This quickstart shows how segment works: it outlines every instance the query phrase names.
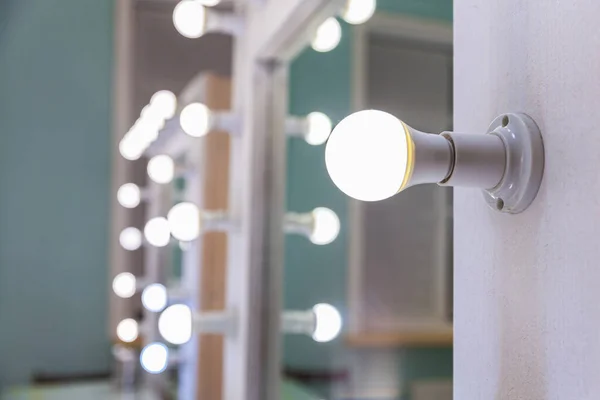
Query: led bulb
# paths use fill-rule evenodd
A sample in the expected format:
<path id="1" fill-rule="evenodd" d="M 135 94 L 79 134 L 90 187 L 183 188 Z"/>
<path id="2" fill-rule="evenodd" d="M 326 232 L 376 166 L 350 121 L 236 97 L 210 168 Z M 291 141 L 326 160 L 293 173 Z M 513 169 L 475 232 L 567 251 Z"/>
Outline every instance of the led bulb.
<path id="1" fill-rule="evenodd" d="M 164 155 L 157 155 L 150 159 L 147 166 L 147 172 L 150 178 L 155 182 L 159 184 L 165 184 L 171 182 L 174 176 L 174 162 L 170 156 Z"/>
<path id="2" fill-rule="evenodd" d="M 328 304 L 321 303 L 314 306 L 313 309 L 316 319 L 316 326 L 312 338 L 318 342 L 328 342 L 336 338 L 340 333 L 342 326 L 342 319 L 340 314 L 336 308 Z"/>
<path id="3" fill-rule="evenodd" d="M 118 323 L 116 330 L 117 337 L 123 342 L 130 343 L 134 341 L 138 338 L 139 333 L 139 329 L 138 324 L 134 319 L 129 318 L 121 321 Z"/>
<path id="4" fill-rule="evenodd" d="M 192 203 L 186 202 L 181 202 L 172 207 L 167 216 L 170 232 L 177 240 L 188 242 L 197 239 L 200 233 L 201 225 L 200 216 L 200 212 L 197 206 Z"/>
<path id="5" fill-rule="evenodd" d="M 162 90 L 157 92 L 151 97 L 150 104 L 150 111 L 144 117 L 145 120 L 150 120 L 159 118 L 163 120 L 172 118 L 176 112 L 177 106 L 177 99 L 174 93 L 170 91 L 166 90 Z"/>
<path id="6" fill-rule="evenodd" d="M 340 42 L 342 34 L 341 26 L 335 17 L 331 17 L 326 20 L 317 30 L 311 44 L 314 50 L 320 52 L 328 52 L 337 47 Z"/>
<path id="7" fill-rule="evenodd" d="M 191 103 L 183 109 L 180 115 L 180 125 L 185 133 L 193 137 L 200 137 L 206 135 L 210 128 L 210 111 L 207 106 L 201 103 Z"/>
<path id="8" fill-rule="evenodd" d="M 119 242 L 125 250 L 134 251 L 140 248 L 142 244 L 142 235 L 139 229 L 132 227 L 127 227 L 120 232 L 119 238 Z"/>
<path id="9" fill-rule="evenodd" d="M 403 188 L 409 180 L 414 160 L 409 147 L 412 143 L 407 129 L 403 123 L 392 115 L 385 112 L 373 110 L 356 112 L 340 122 L 334 129 L 329 138 L 325 153 L 325 158 L 327 170 L 334 184 L 343 192 L 349 196 L 359 200 L 368 201 L 377 201 L 391 197 Z"/>
<path id="10" fill-rule="evenodd" d="M 147 241 L 152 245 L 156 247 L 164 247 L 169 243 L 170 239 L 170 235 L 169 224 L 166 218 L 162 217 L 155 217 L 147 222 L 144 228 L 144 235 Z"/>
<path id="11" fill-rule="evenodd" d="M 193 330 L 192 325 L 192 312 L 190 308 L 183 304 L 177 304 L 169 307 L 160 315 L 158 323 L 158 328 L 161 335 L 167 342 L 177 345 L 183 344 L 187 342 L 191 339 Z"/>
<path id="12" fill-rule="evenodd" d="M 144 370 L 152 374 L 157 374 L 161 373 L 166 370 L 168 363 L 168 348 L 164 344 L 158 343 L 153 343 L 144 347 L 140 355 L 140 362 Z"/>
<path id="13" fill-rule="evenodd" d="M 326 115 L 317 111 L 312 113 L 308 114 L 307 118 L 308 122 L 308 131 L 305 137 L 306 142 L 312 145 L 320 145 L 326 142 L 331 132 L 332 128 L 332 124 L 330 118 Z"/>
<path id="14" fill-rule="evenodd" d="M 115 276 L 113 280 L 112 287 L 114 292 L 118 297 L 125 298 L 130 298 L 135 294 L 136 290 L 136 279 L 134 275 L 128 272 L 124 272 Z"/>
<path id="15" fill-rule="evenodd" d="M 347 23 L 356 25 L 365 23 L 374 15 L 376 8 L 376 0 L 347 0 L 346 7 L 342 15 L 342 17 Z"/>
<path id="16" fill-rule="evenodd" d="M 148 310 L 152 312 L 159 312 L 165 308 L 167 304 L 168 297 L 167 296 L 167 291 L 164 285 L 160 284 L 152 284 L 145 287 L 143 291 L 141 297 L 142 303 L 144 307 Z"/>
<path id="17" fill-rule="evenodd" d="M 132 183 L 126 183 L 119 188 L 117 193 L 117 197 L 118 201 L 123 207 L 128 208 L 134 208 L 138 206 L 140 202 L 141 198 L 141 194 L 140 190 L 138 186 Z"/>
<path id="18" fill-rule="evenodd" d="M 320 207 L 315 209 L 312 211 L 313 219 L 313 226 L 310 238 L 311 242 L 318 245 L 325 245 L 334 241 L 338 236 L 340 229 L 340 222 L 338 217 L 335 212 L 327 208 Z"/>
<path id="19" fill-rule="evenodd" d="M 138 160 L 141 156 L 145 148 L 144 141 L 134 135 L 131 135 L 129 131 L 119 143 L 119 151 L 122 157 L 129 161 L 133 161 Z"/>
<path id="20" fill-rule="evenodd" d="M 205 33 L 206 19 L 206 10 L 202 2 L 193 0 L 182 0 L 175 6 L 173 13 L 173 22 L 176 29 L 182 36 L 189 38 L 199 38 Z"/>

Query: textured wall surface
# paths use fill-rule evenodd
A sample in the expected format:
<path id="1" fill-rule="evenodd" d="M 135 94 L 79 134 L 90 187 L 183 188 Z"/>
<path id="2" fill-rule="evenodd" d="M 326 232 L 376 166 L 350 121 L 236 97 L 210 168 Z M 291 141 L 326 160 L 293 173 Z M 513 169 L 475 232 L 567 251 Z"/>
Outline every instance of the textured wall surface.
<path id="1" fill-rule="evenodd" d="M 600 137 L 596 132 L 598 110 L 600 106 L 600 82 L 597 78 L 600 67 L 598 18 L 600 5 L 596 0 L 540 1 L 514 0 L 465 0 L 455 3 L 455 130 L 481 133 L 497 114 L 506 111 L 523 111 L 535 118 L 545 137 L 546 171 L 539 196 L 527 212 L 514 216 L 501 215 L 488 209 L 477 190 L 459 189 L 455 193 L 455 398 L 461 400 L 490 399 L 595 399 L 600 397 L 600 382 L 597 371 L 600 364 L 600 304 L 598 300 L 600 283 L 600 216 L 599 183 Z"/>

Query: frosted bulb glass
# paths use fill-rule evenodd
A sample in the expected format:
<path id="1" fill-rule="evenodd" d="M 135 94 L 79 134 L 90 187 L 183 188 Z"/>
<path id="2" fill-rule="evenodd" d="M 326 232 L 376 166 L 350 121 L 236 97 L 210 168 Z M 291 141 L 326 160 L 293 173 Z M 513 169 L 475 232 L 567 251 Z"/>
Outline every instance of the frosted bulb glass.
<path id="1" fill-rule="evenodd" d="M 130 161 L 138 160 L 141 156 L 145 148 L 144 144 L 141 139 L 138 138 L 133 135 L 128 134 L 123 137 L 119 144 L 119 151 L 122 157 Z"/>
<path id="2" fill-rule="evenodd" d="M 128 343 L 135 341 L 138 337 L 139 333 L 138 323 L 133 319 L 129 318 L 121 321 L 118 323 L 116 330 L 117 337 L 122 341 Z"/>
<path id="3" fill-rule="evenodd" d="M 328 304 L 321 303 L 314 306 L 313 309 L 316 319 L 316 326 L 312 338 L 318 342 L 328 342 L 336 338 L 340 333 L 342 326 L 342 319 L 340 314 L 336 308 Z"/>
<path id="4" fill-rule="evenodd" d="M 217 5 L 222 2 L 220 1 L 222 0 L 196 0 L 199 2 L 203 5 L 207 7 L 212 7 Z"/>
<path id="5" fill-rule="evenodd" d="M 136 279 L 134 275 L 128 272 L 117 274 L 113 280 L 112 287 L 114 292 L 118 297 L 125 298 L 130 298 L 135 294 L 136 290 Z"/>
<path id="6" fill-rule="evenodd" d="M 340 42 L 342 34 L 341 26 L 334 16 L 324 22 L 317 30 L 312 42 L 312 47 L 315 51 L 322 52 L 327 52 L 333 50 Z"/>
<path id="7" fill-rule="evenodd" d="M 356 25 L 365 23 L 374 15 L 376 8 L 376 0 L 348 0 L 344 11 L 342 17 L 347 23 Z"/>
<path id="8" fill-rule="evenodd" d="M 152 117 L 148 119 L 154 118 L 169 119 L 173 117 L 176 111 L 177 107 L 177 98 L 173 92 L 166 90 L 162 90 L 157 92 L 151 97 L 150 104 L 150 112 L 147 117 Z"/>
<path id="9" fill-rule="evenodd" d="M 340 222 L 338 217 L 335 212 L 327 208 L 318 207 L 312 211 L 313 219 L 313 226 L 310 238 L 311 242 L 318 245 L 325 245 L 334 241 L 338 236 L 340 229 Z"/>
<path id="10" fill-rule="evenodd" d="M 334 184 L 343 192 L 349 196 L 362 201 L 377 201 L 389 198 L 401 190 L 412 168 L 409 164 L 409 141 L 408 132 L 403 123 L 392 115 L 385 112 L 373 110 L 367 110 L 355 113 L 342 120 L 334 129 L 329 138 L 325 153 L 326 168 Z"/>
<path id="11" fill-rule="evenodd" d="M 305 137 L 306 142 L 312 145 L 320 145 L 326 142 L 331 132 L 332 128 L 332 124 L 330 118 L 326 115 L 322 113 L 318 112 L 314 112 L 307 115 L 308 125 L 308 131 Z"/>
<path id="12" fill-rule="evenodd" d="M 183 344 L 189 341 L 192 336 L 192 312 L 190 308 L 183 304 L 177 304 L 169 307 L 160 315 L 158 323 L 159 334 L 168 342 L 177 345 Z"/>
<path id="13" fill-rule="evenodd" d="M 206 135 L 210 128 L 210 111 L 207 106 L 201 103 L 191 103 L 183 109 L 180 115 L 180 125 L 185 133 L 193 137 L 200 137 Z"/>
<path id="14" fill-rule="evenodd" d="M 175 167 L 172 158 L 166 155 L 157 155 L 149 160 L 147 167 L 147 171 L 150 178 L 155 182 L 159 184 L 165 184 L 171 182 L 174 176 L 174 171 Z"/>
<path id="15" fill-rule="evenodd" d="M 164 247 L 169 243 L 170 239 L 170 235 L 169 224 L 166 218 L 162 217 L 155 217 L 147 222 L 144 228 L 144 235 L 147 241 L 152 245 L 156 247 Z"/>
<path id="16" fill-rule="evenodd" d="M 127 227 L 120 232 L 119 238 L 119 242 L 124 249 L 127 250 L 132 251 L 136 250 L 140 248 L 142 244 L 142 235 L 139 229 L 132 227 Z"/>
<path id="17" fill-rule="evenodd" d="M 141 297 L 142 303 L 144 307 L 148 310 L 152 312 L 158 312 L 162 310 L 166 307 L 168 298 L 167 295 L 167 291 L 164 285 L 160 284 L 152 284 L 145 287 L 143 291 Z"/>
<path id="18" fill-rule="evenodd" d="M 186 202 L 175 204 L 168 213 L 167 218 L 172 236 L 179 240 L 188 242 L 197 239 L 200 233 L 200 212 L 197 206 L 192 203 Z"/>
<path id="19" fill-rule="evenodd" d="M 123 207 L 130 208 L 134 208 L 138 206 L 140 202 L 141 198 L 141 194 L 140 190 L 138 186 L 132 183 L 126 183 L 119 188 L 117 193 L 117 197 L 118 201 Z"/>
<path id="20" fill-rule="evenodd" d="M 166 370 L 168 363 L 168 348 L 164 344 L 158 343 L 153 343 L 144 347 L 140 355 L 140 362 L 145 371 L 153 374 L 157 374 L 161 373 Z"/>
<path id="21" fill-rule="evenodd" d="M 206 17 L 206 10 L 201 2 L 193 0 L 181 0 L 176 6 L 173 12 L 173 22 L 176 29 L 182 36 L 189 38 L 199 38 L 205 33 Z"/>

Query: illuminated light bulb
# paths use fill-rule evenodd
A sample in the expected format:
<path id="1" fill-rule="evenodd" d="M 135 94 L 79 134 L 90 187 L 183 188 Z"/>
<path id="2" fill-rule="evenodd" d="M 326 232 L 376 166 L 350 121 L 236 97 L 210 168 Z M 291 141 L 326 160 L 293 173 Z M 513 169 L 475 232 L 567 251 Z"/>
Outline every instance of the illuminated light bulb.
<path id="1" fill-rule="evenodd" d="M 200 137 L 206 135 L 210 129 L 210 123 L 211 113 L 207 106 L 201 103 L 191 103 L 183 109 L 180 115 L 180 125 L 185 133 L 193 137 Z"/>
<path id="2" fill-rule="evenodd" d="M 114 292 L 118 297 L 125 298 L 130 298 L 135 294 L 136 290 L 136 279 L 134 275 L 128 272 L 124 272 L 115 276 L 113 280 L 112 287 Z"/>
<path id="3" fill-rule="evenodd" d="M 142 235 L 139 229 L 132 227 L 127 227 L 120 232 L 119 238 L 119 242 L 124 249 L 130 251 L 134 251 L 140 248 L 142 244 Z"/>
<path id="4" fill-rule="evenodd" d="M 328 52 L 337 47 L 340 42 L 342 34 L 341 26 L 335 17 L 331 17 L 326 20 L 317 30 L 311 44 L 314 50 L 320 52 Z"/>
<path id="5" fill-rule="evenodd" d="M 166 218 L 162 217 L 155 217 L 147 222 L 144 228 L 144 235 L 147 241 L 152 245 L 156 247 L 163 247 L 167 245 L 170 241 L 170 235 L 169 224 Z"/>
<path id="6" fill-rule="evenodd" d="M 175 168 L 174 162 L 170 156 L 164 155 L 157 155 L 150 159 L 147 166 L 147 172 L 150 178 L 155 182 L 159 184 L 165 184 L 171 182 L 174 176 Z"/>
<path id="7" fill-rule="evenodd" d="M 222 2 L 220 1 L 222 0 L 196 0 L 199 2 L 203 5 L 207 7 L 212 7 L 217 5 Z"/>
<path id="8" fill-rule="evenodd" d="M 168 365 L 168 361 L 169 353 L 168 348 L 164 344 L 158 343 L 153 343 L 144 347 L 140 355 L 140 362 L 144 370 L 152 374 L 157 374 L 161 373 L 165 371 Z"/>
<path id="9" fill-rule="evenodd" d="M 193 39 L 201 37 L 205 33 L 206 23 L 206 10 L 202 2 L 193 0 L 182 0 L 175 6 L 173 13 L 173 22 L 176 29 L 182 36 Z"/>
<path id="10" fill-rule="evenodd" d="M 149 311 L 154 312 L 159 312 L 165 308 L 168 300 L 167 291 L 164 285 L 160 284 L 149 284 L 143 291 L 141 297 L 142 303 L 145 308 Z"/>
<path id="11" fill-rule="evenodd" d="M 201 227 L 200 212 L 197 206 L 192 203 L 186 202 L 175 204 L 168 213 L 167 218 L 170 230 L 173 237 L 181 241 L 188 242 L 197 239 L 200 234 Z"/>
<path id="12" fill-rule="evenodd" d="M 144 116 L 147 118 L 156 115 L 155 118 L 168 119 L 172 118 L 175 114 L 177 107 L 177 98 L 173 92 L 166 90 L 162 90 L 157 92 L 151 97 L 149 115 Z"/>
<path id="13" fill-rule="evenodd" d="M 138 324 L 134 319 L 129 318 L 121 321 L 118 323 L 116 330 L 117 337 L 123 342 L 130 343 L 134 341 L 138 338 L 139 333 L 139 329 Z"/>
<path id="14" fill-rule="evenodd" d="M 376 10 L 376 0 L 348 0 L 344 11 L 342 17 L 347 23 L 356 25 L 365 23 L 373 16 Z"/>
<path id="15" fill-rule="evenodd" d="M 138 206 L 140 202 L 141 198 L 141 194 L 140 190 L 138 186 L 132 183 L 126 183 L 119 188 L 117 192 L 117 197 L 118 201 L 123 207 L 130 208 L 134 208 Z"/>
<path id="16" fill-rule="evenodd" d="M 126 134 L 122 139 L 119 144 L 119 151 L 122 157 L 129 161 L 133 161 L 138 160 L 141 156 L 144 150 L 144 143 L 133 135 Z"/>
<path id="17" fill-rule="evenodd" d="M 315 112 L 308 114 L 307 118 L 308 124 L 308 130 L 305 136 L 306 142 L 312 145 L 320 145 L 326 142 L 332 130 L 332 124 L 330 118 L 326 115 L 322 113 L 318 112 Z"/>
<path id="18" fill-rule="evenodd" d="M 310 237 L 311 242 L 318 245 L 325 245 L 334 241 L 337 237 L 340 230 L 340 221 L 335 212 L 327 208 L 320 207 L 315 209 L 312 211 L 313 219 L 313 225 Z"/>
<path id="19" fill-rule="evenodd" d="M 342 319 L 340 314 L 336 308 L 328 304 L 321 303 L 314 306 L 313 310 L 316 320 L 316 324 L 314 332 L 312 336 L 313 340 L 320 342 L 328 342 L 336 338 L 341 331 L 342 325 Z"/>
<path id="20" fill-rule="evenodd" d="M 158 323 L 159 334 L 168 342 L 176 345 L 180 345 L 186 343 L 191 339 L 193 331 L 193 318 L 191 309 L 187 306 L 183 304 L 176 304 L 169 307 L 161 313 Z"/>

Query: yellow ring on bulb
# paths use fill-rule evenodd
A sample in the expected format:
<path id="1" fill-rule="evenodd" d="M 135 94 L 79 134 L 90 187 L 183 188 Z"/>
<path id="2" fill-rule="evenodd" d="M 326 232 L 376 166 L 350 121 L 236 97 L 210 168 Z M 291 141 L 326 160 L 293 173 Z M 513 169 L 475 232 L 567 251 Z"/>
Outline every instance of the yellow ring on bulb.
<path id="1" fill-rule="evenodd" d="M 414 143 L 410 134 L 409 127 L 405 123 L 401 121 L 406 136 L 407 148 L 407 164 L 403 180 L 401 185 L 397 192 L 397 193 L 405 189 L 409 182 L 412 176 L 414 168 L 415 154 L 415 148 Z"/>

